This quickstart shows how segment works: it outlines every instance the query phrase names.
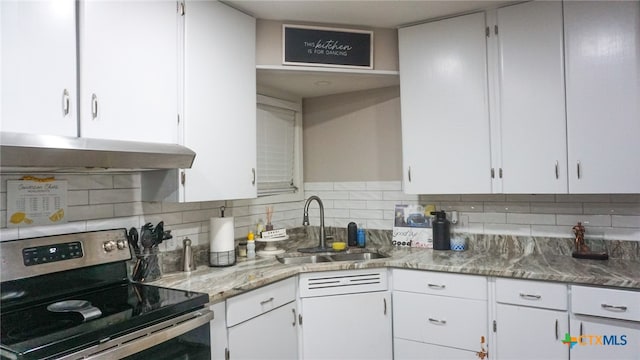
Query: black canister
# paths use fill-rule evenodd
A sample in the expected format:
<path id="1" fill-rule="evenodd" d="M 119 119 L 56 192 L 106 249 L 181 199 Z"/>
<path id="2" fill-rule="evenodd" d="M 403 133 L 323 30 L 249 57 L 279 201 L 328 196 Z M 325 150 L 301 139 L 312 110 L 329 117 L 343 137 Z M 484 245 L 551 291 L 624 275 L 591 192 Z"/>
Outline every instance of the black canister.
<path id="1" fill-rule="evenodd" d="M 433 250 L 450 250 L 450 224 L 449 220 L 447 220 L 445 211 L 437 211 L 435 212 L 431 212 L 431 215 L 436 215 L 436 219 L 432 222 L 433 234 Z"/>
<path id="2" fill-rule="evenodd" d="M 347 229 L 348 235 L 348 245 L 349 247 L 353 247 L 357 246 L 357 226 L 354 222 L 350 222 L 348 225 Z"/>

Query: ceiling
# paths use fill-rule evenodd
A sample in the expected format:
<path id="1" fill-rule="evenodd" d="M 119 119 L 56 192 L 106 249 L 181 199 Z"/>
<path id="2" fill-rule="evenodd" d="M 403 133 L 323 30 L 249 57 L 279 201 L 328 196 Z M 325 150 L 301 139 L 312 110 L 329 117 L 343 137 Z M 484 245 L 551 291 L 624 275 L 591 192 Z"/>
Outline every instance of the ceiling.
<path id="1" fill-rule="evenodd" d="M 225 0 L 224 2 L 259 19 L 310 22 L 329 24 L 340 24 L 382 28 L 393 28 L 426 20 L 493 7 L 500 4 L 507 3 L 513 1 L 455 0 L 441 0 L 437 1 L 423 0 L 266 0 Z"/>
<path id="2" fill-rule="evenodd" d="M 259 19 L 281 21 L 358 26 L 364 28 L 395 28 L 431 19 L 438 18 L 485 9 L 514 1 L 452 0 L 431 1 L 427 0 L 223 0 L 229 5 Z M 396 72 L 374 72 L 342 71 L 321 68 L 279 67 L 268 67 L 262 69 L 259 65 L 257 73 L 258 86 L 274 89 L 306 98 L 398 85 L 399 77 Z"/>

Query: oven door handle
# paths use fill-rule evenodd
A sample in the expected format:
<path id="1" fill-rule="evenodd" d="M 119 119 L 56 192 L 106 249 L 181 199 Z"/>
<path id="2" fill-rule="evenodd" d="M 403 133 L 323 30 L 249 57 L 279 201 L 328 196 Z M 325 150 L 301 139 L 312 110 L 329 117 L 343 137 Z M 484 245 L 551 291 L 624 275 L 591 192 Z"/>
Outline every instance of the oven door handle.
<path id="1" fill-rule="evenodd" d="M 209 323 L 215 317 L 212 310 L 202 309 L 146 327 L 140 330 L 112 339 L 106 339 L 99 344 L 91 347 L 59 358 L 61 360 L 89 359 L 95 360 L 120 359 L 143 351 L 166 341 L 182 335 L 192 330 Z"/>

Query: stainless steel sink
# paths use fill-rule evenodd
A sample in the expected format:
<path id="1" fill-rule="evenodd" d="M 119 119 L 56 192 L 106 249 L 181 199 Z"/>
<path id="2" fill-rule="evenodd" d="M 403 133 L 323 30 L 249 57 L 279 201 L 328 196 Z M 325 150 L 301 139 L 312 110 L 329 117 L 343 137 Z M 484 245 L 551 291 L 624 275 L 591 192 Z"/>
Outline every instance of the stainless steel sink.
<path id="1" fill-rule="evenodd" d="M 329 252 L 310 254 L 302 254 L 298 253 L 277 255 L 276 258 L 280 263 L 287 264 L 297 264 L 320 263 L 327 262 L 350 261 L 363 261 L 375 259 L 386 258 L 387 256 L 378 252 L 364 251 L 366 252 L 344 252 L 340 253 L 336 252 Z"/>

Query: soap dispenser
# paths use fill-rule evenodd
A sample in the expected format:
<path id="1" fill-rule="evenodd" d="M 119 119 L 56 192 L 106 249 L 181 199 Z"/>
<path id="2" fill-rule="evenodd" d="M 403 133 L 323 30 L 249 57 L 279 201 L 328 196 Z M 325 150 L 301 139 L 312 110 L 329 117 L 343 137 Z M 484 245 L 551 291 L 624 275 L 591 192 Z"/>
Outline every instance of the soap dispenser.
<path id="1" fill-rule="evenodd" d="M 450 223 L 446 216 L 445 211 L 436 211 L 431 213 L 431 215 L 436 215 L 436 219 L 432 222 L 433 234 L 433 250 L 450 250 Z"/>

